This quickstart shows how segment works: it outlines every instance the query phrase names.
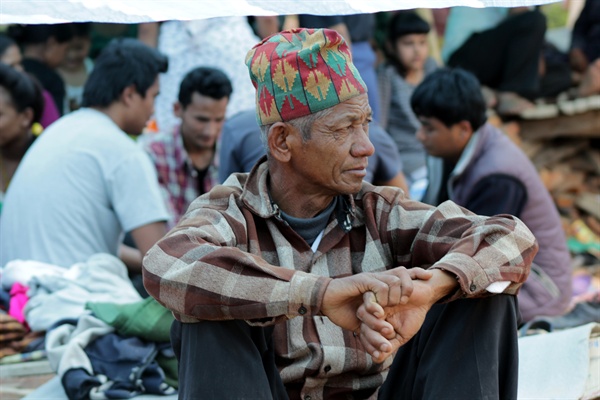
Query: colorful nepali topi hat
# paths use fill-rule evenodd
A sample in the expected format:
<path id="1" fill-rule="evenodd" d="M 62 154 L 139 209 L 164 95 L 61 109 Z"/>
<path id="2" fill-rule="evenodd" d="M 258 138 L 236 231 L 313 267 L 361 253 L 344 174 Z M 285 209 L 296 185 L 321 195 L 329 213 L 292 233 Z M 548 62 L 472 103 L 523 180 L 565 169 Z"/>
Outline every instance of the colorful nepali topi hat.
<path id="1" fill-rule="evenodd" d="M 342 36 L 334 30 L 326 29 L 308 29 L 300 28 L 283 31 L 266 38 L 252 48 L 247 54 L 246 61 L 252 82 L 256 89 L 257 120 L 259 125 L 266 125 L 281 121 L 287 121 L 317 112 L 339 104 L 353 97 L 366 93 L 367 88 L 352 61 L 351 52 Z"/>

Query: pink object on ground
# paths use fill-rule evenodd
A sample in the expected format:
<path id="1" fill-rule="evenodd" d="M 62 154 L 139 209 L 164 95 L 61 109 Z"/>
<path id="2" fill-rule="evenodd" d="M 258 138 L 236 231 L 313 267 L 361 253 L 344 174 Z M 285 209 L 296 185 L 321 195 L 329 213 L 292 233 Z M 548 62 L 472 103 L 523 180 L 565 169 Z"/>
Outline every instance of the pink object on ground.
<path id="1" fill-rule="evenodd" d="M 8 314 L 27 327 L 28 327 L 25 318 L 23 310 L 28 300 L 27 292 L 29 288 L 26 286 L 19 283 L 14 283 L 10 291 L 10 298 L 9 309 Z"/>

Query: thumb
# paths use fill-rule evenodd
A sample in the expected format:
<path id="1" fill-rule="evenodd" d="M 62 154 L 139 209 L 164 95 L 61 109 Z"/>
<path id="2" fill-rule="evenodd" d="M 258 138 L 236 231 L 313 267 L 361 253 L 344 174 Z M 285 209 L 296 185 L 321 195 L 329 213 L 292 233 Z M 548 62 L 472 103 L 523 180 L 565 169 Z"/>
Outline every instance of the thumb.
<path id="1" fill-rule="evenodd" d="M 433 276 L 433 272 L 419 267 L 415 267 L 408 270 L 408 271 L 410 275 L 411 279 L 416 280 L 414 279 L 423 280 L 428 280 Z"/>

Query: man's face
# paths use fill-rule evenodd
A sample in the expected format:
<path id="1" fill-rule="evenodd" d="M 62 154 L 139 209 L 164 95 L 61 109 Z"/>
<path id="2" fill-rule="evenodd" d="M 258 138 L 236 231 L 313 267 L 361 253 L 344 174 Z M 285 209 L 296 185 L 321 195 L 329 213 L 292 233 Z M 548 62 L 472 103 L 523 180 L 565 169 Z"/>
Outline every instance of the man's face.
<path id="1" fill-rule="evenodd" d="M 398 59 L 407 71 L 423 70 L 423 68 L 429 52 L 426 34 L 409 34 L 399 37 L 396 41 L 396 52 Z"/>
<path id="2" fill-rule="evenodd" d="M 417 138 L 421 143 L 429 155 L 453 161 L 458 160 L 470 136 L 466 134 L 460 123 L 455 124 L 448 127 L 438 119 L 434 117 L 421 117 L 419 119 L 421 123 L 421 127 L 417 132 Z"/>
<path id="3" fill-rule="evenodd" d="M 301 145 L 292 147 L 291 161 L 293 165 L 293 169 L 303 183 L 304 189 L 307 194 L 322 195 L 352 194 L 359 191 L 366 172 L 369 157 L 374 153 L 374 148 L 368 137 L 368 124 L 371 119 L 371 109 L 368 103 L 367 94 L 362 94 L 333 107 L 326 116 L 314 122 L 311 132 L 311 137 Z M 300 138 L 302 133 L 296 132 Z"/>
<path id="4" fill-rule="evenodd" d="M 188 151 L 197 151 L 205 149 L 212 149 L 220 136 L 223 126 L 225 118 L 226 110 L 229 98 L 225 97 L 220 99 L 216 99 L 193 92 L 191 102 L 184 109 L 178 102 L 175 106 L 175 113 L 181 120 L 181 132 L 185 146 Z"/>
<path id="5" fill-rule="evenodd" d="M 127 126 L 126 133 L 133 135 L 140 135 L 145 127 L 148 121 L 154 112 L 154 101 L 159 92 L 159 88 L 158 77 L 151 86 L 147 90 L 143 98 L 138 92 L 133 93 L 130 102 L 130 109 L 128 112 L 129 120 Z"/>

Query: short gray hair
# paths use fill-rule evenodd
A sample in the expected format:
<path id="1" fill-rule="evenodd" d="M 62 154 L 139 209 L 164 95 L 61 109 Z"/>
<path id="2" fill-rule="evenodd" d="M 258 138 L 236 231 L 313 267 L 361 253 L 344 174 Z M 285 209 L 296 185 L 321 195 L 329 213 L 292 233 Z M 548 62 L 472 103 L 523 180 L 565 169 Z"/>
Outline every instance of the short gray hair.
<path id="1" fill-rule="evenodd" d="M 323 110 L 285 122 L 301 132 L 303 141 L 304 142 L 310 141 L 312 128 L 315 121 L 326 116 L 331 112 L 331 108 Z M 268 145 L 268 136 L 270 129 L 274 124 L 261 125 L 261 141 L 267 155 L 271 154 Z"/>

